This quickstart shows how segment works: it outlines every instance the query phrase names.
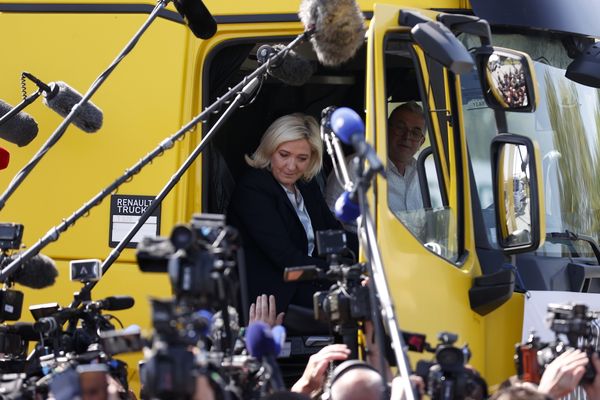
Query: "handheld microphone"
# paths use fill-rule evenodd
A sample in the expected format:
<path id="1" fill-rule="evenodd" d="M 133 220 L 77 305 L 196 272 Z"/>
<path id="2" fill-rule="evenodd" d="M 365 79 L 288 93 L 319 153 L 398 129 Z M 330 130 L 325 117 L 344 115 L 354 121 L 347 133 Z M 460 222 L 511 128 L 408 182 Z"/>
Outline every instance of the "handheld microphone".
<path id="1" fill-rule="evenodd" d="M 319 60 L 324 66 L 337 66 L 352 58 L 363 43 L 366 30 L 364 16 L 355 0 L 303 0 L 300 6 L 299 16 L 307 31 L 314 31 L 311 42 Z"/>
<path id="2" fill-rule="evenodd" d="M 43 102 L 50 108 L 64 118 L 71 112 L 72 108 L 82 100 L 82 95 L 63 81 L 49 83 L 50 91 L 43 92 L 45 97 Z M 97 131 L 101 128 L 103 121 L 103 115 L 101 110 L 91 102 L 87 102 L 86 104 L 82 105 L 71 122 L 76 126 L 87 133 L 92 133 Z"/>
<path id="3" fill-rule="evenodd" d="M 1 147 L 0 148 L 0 170 L 6 169 L 8 167 L 10 159 L 10 153 L 5 149 Z"/>
<path id="4" fill-rule="evenodd" d="M 28 144 L 37 136 L 38 130 L 38 126 L 35 120 L 28 114 L 22 111 L 8 120 L 3 122 L 0 126 L 0 138 L 12 143 L 20 147 L 26 146 Z M 9 112 L 10 112 L 13 107 L 0 99 L 0 118 Z"/>
<path id="5" fill-rule="evenodd" d="M 275 361 L 277 346 L 273 333 L 267 324 L 261 321 L 257 321 L 250 324 L 246 330 L 246 344 L 250 355 L 264 362 L 270 367 L 271 373 L 271 383 L 275 391 L 285 390 L 285 388 L 279 367 Z"/>
<path id="6" fill-rule="evenodd" d="M 267 70 L 268 74 L 286 84 L 293 86 L 301 86 L 308 82 L 315 71 L 315 67 L 311 62 L 290 49 L 287 53 L 282 56 L 278 61 L 271 64 Z M 258 62 L 262 64 L 266 63 L 269 59 L 286 47 L 284 44 L 277 44 L 273 46 L 267 45 L 261 46 L 256 53 Z"/>
<path id="7" fill-rule="evenodd" d="M 365 127 L 363 122 L 359 115 L 352 109 L 346 107 L 342 107 L 335 110 L 331 115 L 331 125 L 332 129 L 338 138 L 346 144 L 351 144 L 360 158 L 365 158 L 369 163 L 371 169 L 376 172 L 383 172 L 383 164 L 379 159 L 375 151 L 365 140 Z"/>
<path id="8" fill-rule="evenodd" d="M 275 354 L 277 355 L 281 354 L 281 352 L 285 344 L 286 336 L 286 332 L 285 328 L 281 325 L 276 325 L 271 329 L 273 337 L 275 344 Z"/>
<path id="9" fill-rule="evenodd" d="M 345 223 L 351 223 L 355 221 L 360 215 L 360 209 L 359 204 L 356 198 L 356 191 L 349 192 L 345 190 L 336 201 L 335 204 L 335 214 L 337 218 L 341 221 Z"/>
<path id="10" fill-rule="evenodd" d="M 45 288 L 54 285 L 58 272 L 54 261 L 49 257 L 42 254 L 37 254 L 23 263 L 17 271 L 12 276 L 15 282 L 19 284 L 30 288 L 39 289 Z M 16 259 L 17 255 L 12 255 L 9 259 L 9 263 Z"/>
<path id="11" fill-rule="evenodd" d="M 189 28 L 197 38 L 206 39 L 213 37 L 217 29 L 217 24 L 210 12 L 204 4 L 202 0 L 173 0 L 174 4 L 178 12 L 182 17 Z"/>

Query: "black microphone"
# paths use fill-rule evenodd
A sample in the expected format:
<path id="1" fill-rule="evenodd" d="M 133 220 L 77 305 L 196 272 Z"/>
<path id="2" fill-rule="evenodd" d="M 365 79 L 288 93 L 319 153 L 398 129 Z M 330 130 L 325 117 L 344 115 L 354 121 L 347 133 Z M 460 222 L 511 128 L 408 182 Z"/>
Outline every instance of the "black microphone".
<path id="1" fill-rule="evenodd" d="M 54 261 L 49 257 L 42 254 L 37 254 L 22 264 L 18 270 L 12 275 L 12 279 L 19 284 L 30 288 L 39 289 L 45 288 L 53 285 L 58 274 L 58 271 Z M 12 262 L 18 255 L 13 255 L 8 258 L 8 263 Z"/>
<path id="2" fill-rule="evenodd" d="M 100 310 L 115 311 L 123 310 L 128 309 L 134 306 L 135 302 L 134 298 L 130 296 L 109 296 L 107 298 L 90 303 L 88 307 Z"/>
<path id="3" fill-rule="evenodd" d="M 307 31 L 314 31 L 311 40 L 313 47 L 320 62 L 327 66 L 337 66 L 352 58 L 363 43 L 366 30 L 363 14 L 355 0 L 303 0 L 300 6 L 299 16 Z"/>
<path id="4" fill-rule="evenodd" d="M 308 82 L 315 71 L 315 67 L 311 62 L 290 49 L 287 53 L 280 58 L 277 62 L 273 62 L 268 68 L 268 74 L 288 85 L 295 86 L 301 86 Z M 268 45 L 261 46 L 256 53 L 258 62 L 263 65 L 272 57 L 286 47 L 284 44 L 276 44 L 272 46 Z"/>
<path id="5" fill-rule="evenodd" d="M 206 39 L 213 37 L 217 29 L 217 24 L 210 12 L 204 4 L 202 0 L 174 0 L 173 2 L 178 12 L 182 17 L 189 28 L 197 38 Z"/>
<path id="6" fill-rule="evenodd" d="M 22 111 L 0 125 L 0 138 L 12 143 L 20 147 L 26 146 L 28 144 L 37 136 L 38 130 L 38 126 L 35 120 L 28 114 Z M 12 110 L 13 107 L 0 99 L 0 118 Z"/>
<path id="7" fill-rule="evenodd" d="M 64 118 L 70 113 L 74 105 L 78 104 L 82 99 L 82 95 L 64 82 L 61 81 L 57 82 L 53 82 L 48 85 L 51 91 L 44 91 L 44 104 L 45 104 Z M 75 126 L 88 133 L 93 133 L 101 128 L 103 121 L 103 115 L 101 110 L 91 102 L 88 102 L 81 106 L 72 121 Z"/>
<path id="8" fill-rule="evenodd" d="M 27 341 L 39 341 L 40 337 L 38 333 L 33 329 L 33 323 L 23 322 L 18 322 L 12 325 L 0 325 L 0 333 L 14 334 L 19 336 L 22 340 Z"/>

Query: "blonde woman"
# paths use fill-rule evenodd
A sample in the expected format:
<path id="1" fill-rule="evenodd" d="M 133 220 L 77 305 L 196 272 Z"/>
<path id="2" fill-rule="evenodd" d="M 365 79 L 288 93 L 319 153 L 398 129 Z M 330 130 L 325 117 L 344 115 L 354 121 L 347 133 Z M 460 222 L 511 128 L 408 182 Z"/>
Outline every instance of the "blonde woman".
<path id="1" fill-rule="evenodd" d="M 313 179 L 321 169 L 322 155 L 322 143 L 317 122 L 313 117 L 298 113 L 281 117 L 275 120 L 265 132 L 257 149 L 251 156 L 246 156 L 247 163 L 252 167 L 238 182 L 231 200 L 228 214 L 229 222 L 240 230 L 244 245 L 250 302 L 262 294 L 274 295 L 277 301 L 277 312 L 285 311 L 290 303 L 312 308 L 312 294 L 323 287 L 313 282 L 284 283 L 283 272 L 286 267 L 313 265 L 326 269 L 327 265 L 325 260 L 317 257 L 315 238 L 317 230 L 340 229 L 340 225 L 328 209 L 317 183 Z"/>

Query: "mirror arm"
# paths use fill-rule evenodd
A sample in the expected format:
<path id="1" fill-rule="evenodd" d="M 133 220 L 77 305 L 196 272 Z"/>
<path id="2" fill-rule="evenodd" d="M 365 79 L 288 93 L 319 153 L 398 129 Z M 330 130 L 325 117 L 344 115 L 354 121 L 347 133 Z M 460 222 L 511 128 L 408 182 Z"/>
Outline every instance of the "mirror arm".
<path id="1" fill-rule="evenodd" d="M 421 23 L 431 22 L 432 20 L 428 18 L 417 12 L 408 10 L 401 10 L 399 14 L 398 23 L 399 25 L 404 26 L 413 27 L 418 24 Z"/>
<path id="2" fill-rule="evenodd" d="M 438 15 L 437 19 L 449 29 L 456 32 L 471 34 L 480 37 L 482 47 L 487 47 L 491 46 L 491 28 L 486 20 L 474 16 L 451 14 L 445 14 L 443 13 Z"/>

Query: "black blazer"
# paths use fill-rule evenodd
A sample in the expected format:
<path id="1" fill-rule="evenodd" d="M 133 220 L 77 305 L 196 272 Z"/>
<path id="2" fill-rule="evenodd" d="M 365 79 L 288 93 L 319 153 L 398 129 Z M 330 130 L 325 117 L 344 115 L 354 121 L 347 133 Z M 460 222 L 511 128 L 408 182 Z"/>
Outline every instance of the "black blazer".
<path id="1" fill-rule="evenodd" d="M 327 267 L 327 262 L 323 259 L 316 257 L 316 246 L 312 256 L 308 256 L 308 243 L 305 230 L 283 188 L 275 179 L 270 171 L 250 168 L 237 183 L 230 203 L 227 222 L 239 229 L 243 240 L 248 281 L 248 292 L 252 303 L 260 293 L 276 295 L 277 312 L 285 311 L 290 302 L 312 308 L 312 295 L 315 291 L 328 287 L 318 282 L 303 282 L 287 283 L 283 281 L 283 272 L 286 267 L 313 265 L 323 268 Z M 317 184 L 314 180 L 310 182 L 297 182 L 297 186 L 301 193 L 314 231 L 330 229 L 341 229 L 341 225 L 332 215 Z"/>

